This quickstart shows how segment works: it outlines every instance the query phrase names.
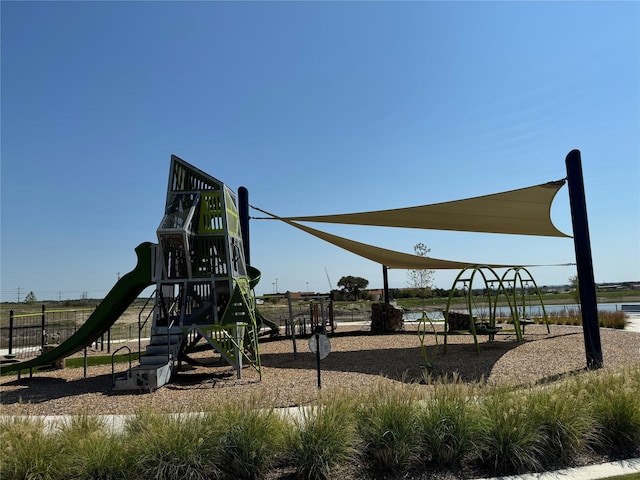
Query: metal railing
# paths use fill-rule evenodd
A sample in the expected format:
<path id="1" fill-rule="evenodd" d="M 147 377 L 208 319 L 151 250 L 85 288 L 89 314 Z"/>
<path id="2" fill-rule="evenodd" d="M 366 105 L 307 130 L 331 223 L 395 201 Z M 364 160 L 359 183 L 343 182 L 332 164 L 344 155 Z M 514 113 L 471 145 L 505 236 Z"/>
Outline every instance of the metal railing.
<path id="1" fill-rule="evenodd" d="M 0 350 L 4 356 L 19 358 L 27 358 L 38 355 L 46 345 L 61 343 L 71 337 L 93 312 L 95 307 L 79 309 L 59 310 L 47 310 L 43 303 L 40 312 L 36 313 L 16 314 L 10 309 L 8 323 L 0 325 Z"/>
<path id="2" fill-rule="evenodd" d="M 0 355 L 9 358 L 26 359 L 38 356 L 45 346 L 59 344 L 71 337 L 87 320 L 96 308 L 55 309 L 47 310 L 46 306 L 42 305 L 41 312 L 35 313 L 15 314 L 13 310 L 9 311 L 8 319 L 4 317 L 0 326 Z M 151 333 L 151 326 L 146 323 L 139 323 L 137 330 L 135 322 L 116 322 L 100 338 L 95 341 L 95 348 L 100 350 L 109 352 L 112 344 L 148 337 Z"/>

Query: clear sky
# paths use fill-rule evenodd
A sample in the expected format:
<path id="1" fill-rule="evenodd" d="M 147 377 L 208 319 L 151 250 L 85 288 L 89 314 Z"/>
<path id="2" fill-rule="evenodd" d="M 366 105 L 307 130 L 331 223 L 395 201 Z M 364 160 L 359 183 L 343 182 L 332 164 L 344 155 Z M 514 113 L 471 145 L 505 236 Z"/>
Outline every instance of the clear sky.
<path id="1" fill-rule="evenodd" d="M 581 149 L 595 276 L 597 282 L 640 281 L 640 2 L 19 2 L 1 1 L 1 300 L 12 301 L 32 290 L 39 299 L 100 298 L 135 264 L 134 248 L 143 241 L 156 241 L 156 230 L 163 215 L 170 157 L 174 153 L 232 187 L 247 186 L 251 204 L 282 216 L 341 213 L 394 208 L 448 201 L 525 187 L 566 177 L 565 157 L 573 148 Z M 326 291 L 345 275 L 364 276 L 373 288 L 382 287 L 382 267 L 279 222 L 251 220 L 251 261 L 263 274 L 257 293 L 310 290 Z M 314 224 L 315 228 L 385 248 L 412 253 L 414 244 L 425 243 L 434 257 L 475 263 L 554 264 L 576 261 L 572 239 Z M 531 270 L 539 285 L 566 284 L 576 267 L 538 267 Z M 559 230 L 572 234 L 567 186 L 555 199 L 551 216 Z M 390 287 L 407 287 L 407 272 L 393 269 L 389 274 Z M 457 272 L 437 271 L 435 286 L 449 288 Z"/>

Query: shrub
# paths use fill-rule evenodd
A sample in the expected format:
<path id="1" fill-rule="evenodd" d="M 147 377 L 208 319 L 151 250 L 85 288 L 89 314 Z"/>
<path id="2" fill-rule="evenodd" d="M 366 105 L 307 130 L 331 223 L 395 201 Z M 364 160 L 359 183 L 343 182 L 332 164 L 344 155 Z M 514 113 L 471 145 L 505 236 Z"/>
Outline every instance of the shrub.
<path id="1" fill-rule="evenodd" d="M 578 326 L 582 325 L 582 314 L 580 308 L 565 308 L 561 311 L 549 312 L 547 316 L 549 323 L 560 325 L 569 325 Z M 598 320 L 599 326 L 605 328 L 624 329 L 627 323 L 627 314 L 622 311 L 618 311 L 598 310 Z M 538 317 L 534 319 L 538 324 L 544 321 L 542 317 Z"/>
<path id="2" fill-rule="evenodd" d="M 602 311 L 598 311 L 598 315 L 599 323 L 600 327 L 603 327 L 619 329 L 624 329 L 627 324 L 627 314 L 623 311 L 604 311 L 600 310 Z"/>

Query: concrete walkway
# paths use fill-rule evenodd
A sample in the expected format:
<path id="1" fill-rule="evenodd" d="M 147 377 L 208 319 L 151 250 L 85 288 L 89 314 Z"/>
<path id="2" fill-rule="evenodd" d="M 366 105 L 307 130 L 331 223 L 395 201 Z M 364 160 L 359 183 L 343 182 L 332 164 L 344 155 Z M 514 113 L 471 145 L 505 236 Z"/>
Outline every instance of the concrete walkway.
<path id="1" fill-rule="evenodd" d="M 627 331 L 631 331 L 635 332 L 640 333 L 640 312 L 636 313 L 637 312 L 627 312 L 627 318 L 628 322 L 624 329 Z"/>

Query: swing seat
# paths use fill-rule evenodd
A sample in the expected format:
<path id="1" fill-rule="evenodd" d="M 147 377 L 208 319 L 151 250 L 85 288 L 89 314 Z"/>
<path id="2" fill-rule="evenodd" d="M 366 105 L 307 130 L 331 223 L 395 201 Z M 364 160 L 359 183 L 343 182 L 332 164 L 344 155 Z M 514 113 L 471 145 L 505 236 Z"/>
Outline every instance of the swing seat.
<path id="1" fill-rule="evenodd" d="M 524 335 L 526 326 L 529 325 L 535 324 L 535 322 L 533 319 L 529 318 L 524 318 L 520 320 L 520 324 L 522 332 L 523 336 Z"/>
<path id="2" fill-rule="evenodd" d="M 472 331 L 471 329 L 470 318 L 469 314 L 451 311 L 448 312 L 448 333 L 468 333 Z M 478 321 L 474 323 L 476 335 L 494 335 L 500 331 L 501 327 L 490 326 L 489 322 L 483 321 Z M 446 311 L 442 313 L 446 316 Z"/>
<path id="3" fill-rule="evenodd" d="M 459 312 L 449 311 L 448 314 L 448 332 L 453 333 L 459 333 L 466 332 L 470 331 L 470 318 L 468 314 Z M 446 319 L 447 312 L 443 310 L 443 314 Z"/>
<path id="4" fill-rule="evenodd" d="M 481 335 L 494 335 L 500 331 L 503 327 L 495 327 L 490 326 L 488 322 L 477 322 L 475 325 L 475 330 L 476 334 Z"/>

